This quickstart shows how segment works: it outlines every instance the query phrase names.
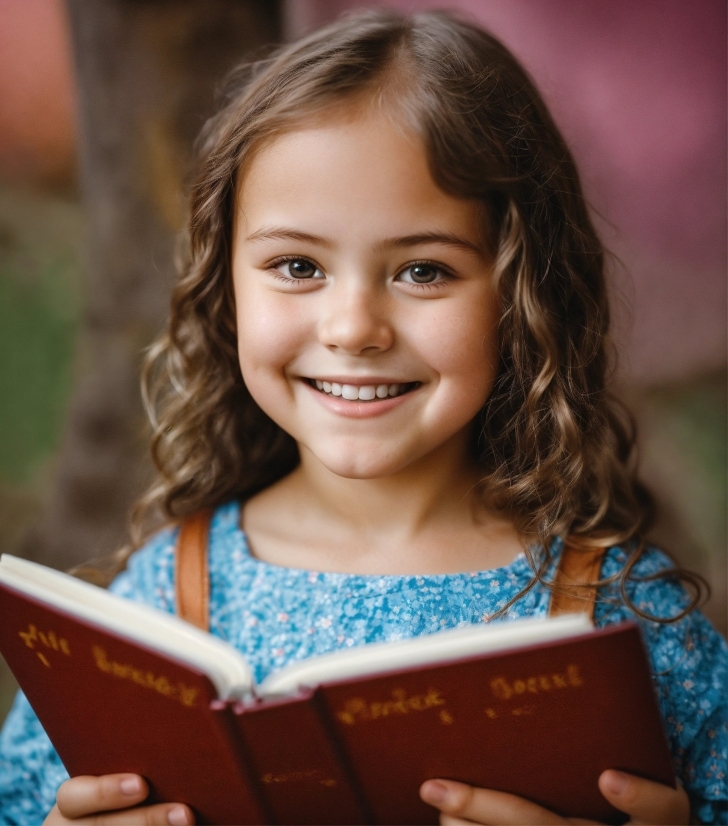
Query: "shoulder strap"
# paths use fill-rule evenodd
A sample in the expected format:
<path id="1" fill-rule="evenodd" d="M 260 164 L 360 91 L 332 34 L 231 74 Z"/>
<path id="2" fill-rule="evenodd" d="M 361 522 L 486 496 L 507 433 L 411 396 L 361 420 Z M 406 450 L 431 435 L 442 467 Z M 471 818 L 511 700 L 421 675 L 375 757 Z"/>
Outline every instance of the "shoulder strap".
<path id="1" fill-rule="evenodd" d="M 558 566 L 554 582 L 549 613 L 551 617 L 567 613 L 587 613 L 591 619 L 593 615 L 597 589 L 590 584 L 598 580 L 602 562 L 606 548 L 583 549 L 570 545 L 567 540 L 564 546 Z"/>
<path id="2" fill-rule="evenodd" d="M 212 516 L 212 510 L 205 510 L 185 519 L 181 525 L 175 552 L 175 572 L 176 612 L 179 617 L 205 631 L 209 630 L 209 595 L 208 544 L 209 529 Z"/>

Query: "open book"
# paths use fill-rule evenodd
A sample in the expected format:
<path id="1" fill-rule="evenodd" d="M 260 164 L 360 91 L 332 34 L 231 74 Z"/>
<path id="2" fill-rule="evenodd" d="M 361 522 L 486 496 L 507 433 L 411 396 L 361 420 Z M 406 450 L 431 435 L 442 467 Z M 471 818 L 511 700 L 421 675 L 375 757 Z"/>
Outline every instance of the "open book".
<path id="1" fill-rule="evenodd" d="M 595 631 L 585 615 L 473 625 L 406 640 L 366 645 L 297 662 L 272 674 L 256 687 L 245 659 L 230 645 L 169 614 L 121 598 L 69 576 L 5 554 L 0 560 L 0 649 L 71 775 L 135 771 L 149 779 L 154 799 L 185 802 L 195 810 L 199 823 L 437 823 L 438 813 L 419 799 L 418 788 L 429 777 L 444 777 L 525 796 L 561 814 L 614 822 L 625 820 L 600 796 L 596 779 L 605 768 L 617 768 L 673 785 L 674 777 L 639 630 L 630 623 Z"/>

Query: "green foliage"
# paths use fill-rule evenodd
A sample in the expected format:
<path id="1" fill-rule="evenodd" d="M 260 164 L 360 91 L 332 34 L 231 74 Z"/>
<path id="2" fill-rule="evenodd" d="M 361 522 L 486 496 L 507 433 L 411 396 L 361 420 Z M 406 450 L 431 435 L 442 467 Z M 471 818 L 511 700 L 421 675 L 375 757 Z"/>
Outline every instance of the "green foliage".
<path id="1" fill-rule="evenodd" d="M 672 472 L 680 476 L 675 487 L 680 489 L 680 501 L 675 502 L 683 518 L 692 522 L 696 533 L 714 554 L 725 554 L 728 501 L 728 397 L 725 371 L 652 390 L 649 401 L 653 409 L 650 424 L 656 436 L 660 438 L 664 454 L 675 457 Z M 670 468 L 666 467 L 661 472 L 670 472 Z"/>
<path id="2" fill-rule="evenodd" d="M 78 254 L 80 223 L 78 205 L 0 190 L 0 481 L 21 486 L 30 485 L 58 443 L 72 383 L 74 344 L 80 311 L 79 268 Z"/>

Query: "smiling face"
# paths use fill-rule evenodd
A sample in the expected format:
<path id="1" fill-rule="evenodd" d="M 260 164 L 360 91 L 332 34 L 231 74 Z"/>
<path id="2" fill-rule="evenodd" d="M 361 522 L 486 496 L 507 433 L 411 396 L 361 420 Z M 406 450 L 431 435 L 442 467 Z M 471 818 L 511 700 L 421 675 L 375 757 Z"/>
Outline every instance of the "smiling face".
<path id="1" fill-rule="evenodd" d="M 300 444 L 303 463 L 317 461 L 338 476 L 363 479 L 390 476 L 439 454 L 453 452 L 465 463 L 471 423 L 490 393 L 498 363 L 496 340 L 498 308 L 492 283 L 490 260 L 482 239 L 481 212 L 477 204 L 445 194 L 432 180 L 423 146 L 380 113 L 366 113 L 357 117 L 334 119 L 282 135 L 257 151 L 240 181 L 232 259 L 240 361 L 244 381 L 259 406 Z"/>

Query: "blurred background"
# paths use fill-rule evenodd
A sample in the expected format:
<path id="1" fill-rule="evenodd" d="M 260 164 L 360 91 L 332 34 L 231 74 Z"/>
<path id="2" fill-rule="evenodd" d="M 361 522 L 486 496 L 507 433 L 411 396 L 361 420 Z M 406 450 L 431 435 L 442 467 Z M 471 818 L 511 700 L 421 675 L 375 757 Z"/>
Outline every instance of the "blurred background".
<path id="1" fill-rule="evenodd" d="M 214 104 L 214 93 L 232 65 L 264 54 L 265 45 L 294 38 L 349 10 L 374 4 L 352 0 L 159 0 L 0 0 L 0 551 L 19 554 L 62 569 L 112 551 L 124 541 L 127 509 L 150 475 L 137 379 L 141 352 L 162 327 L 173 273 L 174 236 L 184 220 L 184 187 L 193 139 Z M 590 204 L 612 257 L 611 276 L 620 356 L 619 385 L 641 427 L 641 470 L 660 503 L 654 539 L 710 581 L 714 593 L 705 611 L 726 634 L 726 11 L 724 0 L 422 0 L 391 0 L 383 4 L 406 11 L 429 8 L 456 8 L 491 30 L 511 48 L 535 78 L 578 160 Z M 0 659 L 0 722 L 16 688 Z"/>

